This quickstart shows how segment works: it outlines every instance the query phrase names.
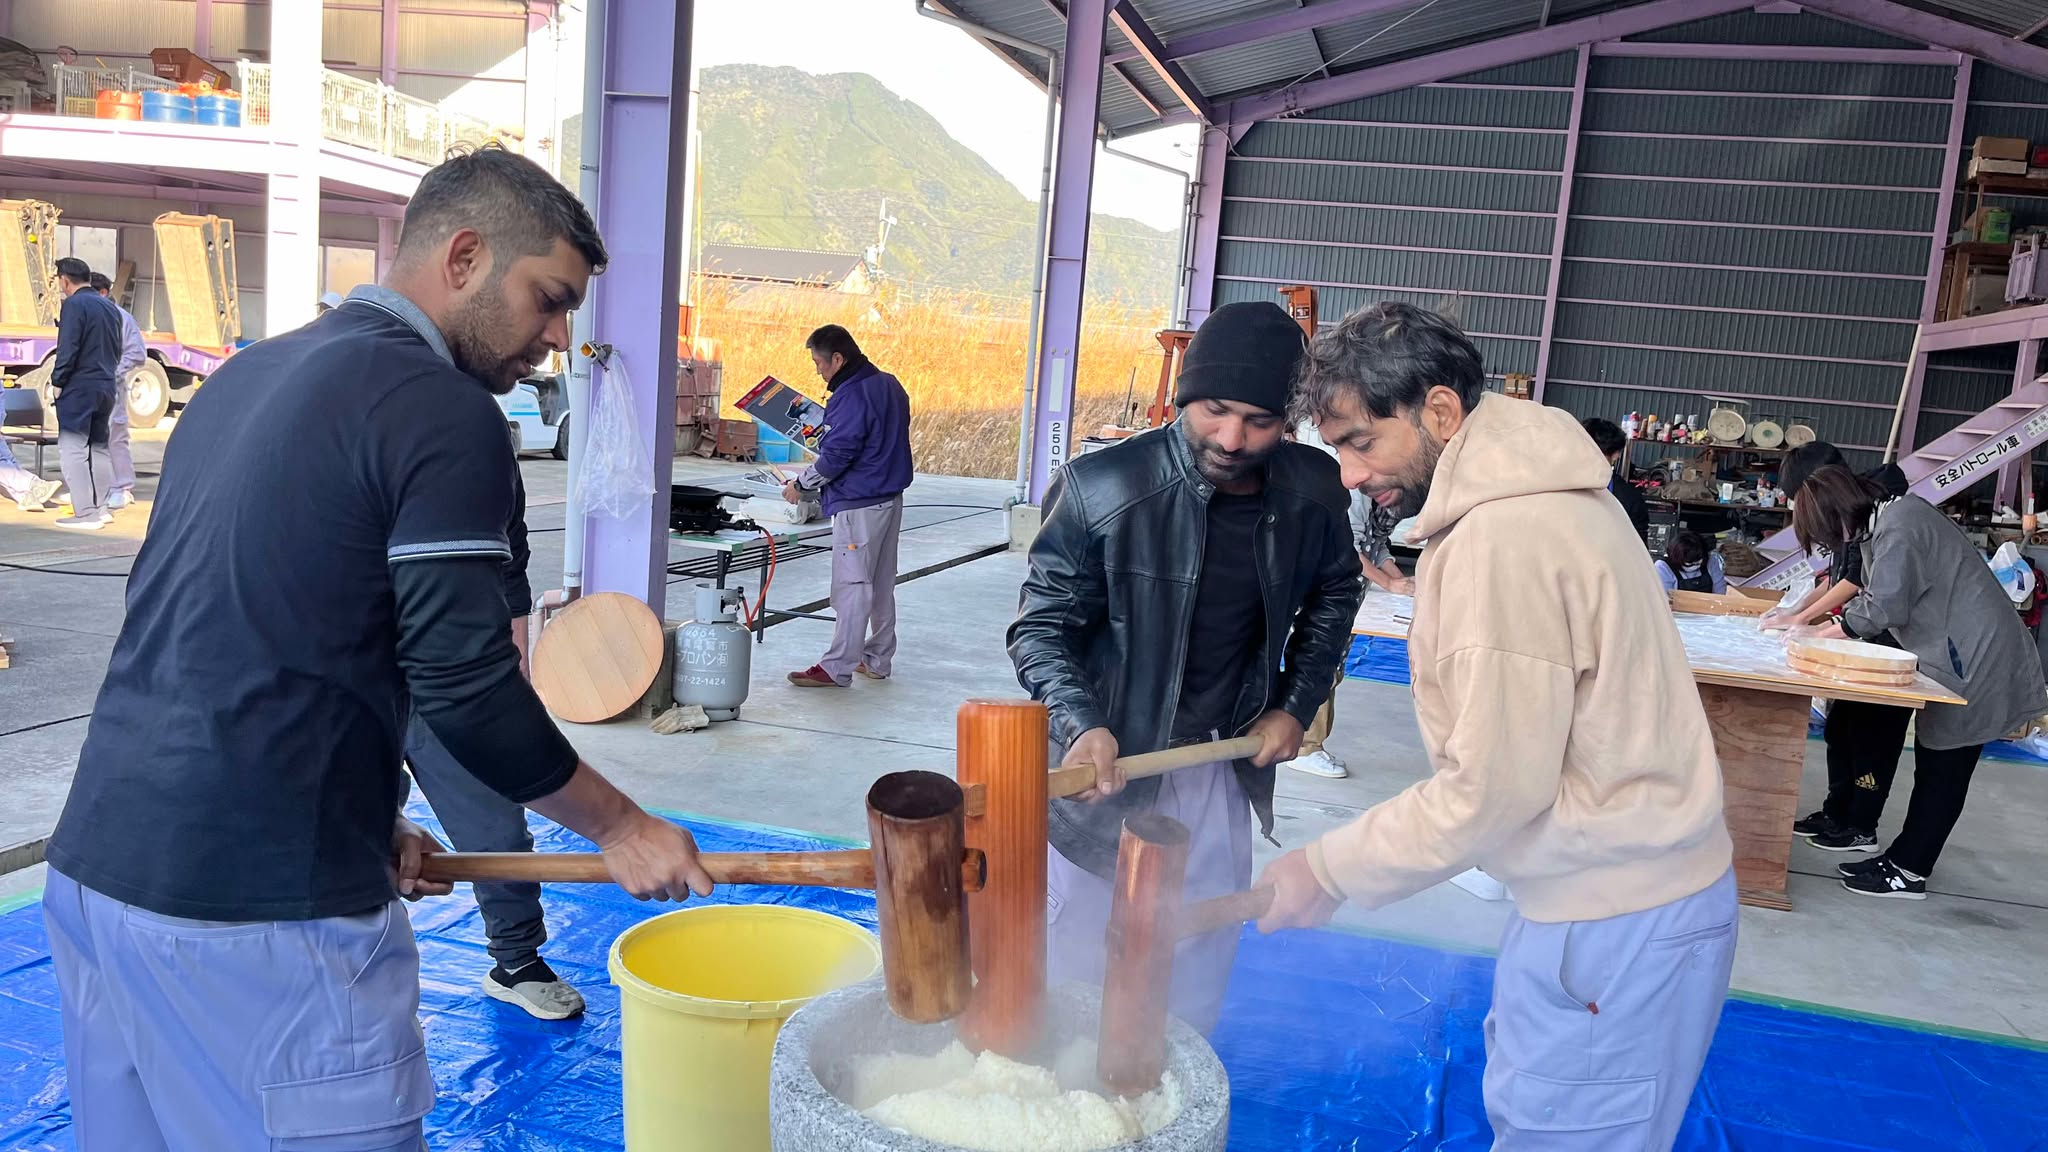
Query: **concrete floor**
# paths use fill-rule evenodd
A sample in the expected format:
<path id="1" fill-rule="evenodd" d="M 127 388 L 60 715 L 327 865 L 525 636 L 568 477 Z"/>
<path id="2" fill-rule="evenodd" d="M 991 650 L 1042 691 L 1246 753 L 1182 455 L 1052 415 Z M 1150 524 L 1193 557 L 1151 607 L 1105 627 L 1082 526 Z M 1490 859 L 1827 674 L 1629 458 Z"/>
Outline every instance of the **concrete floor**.
<path id="1" fill-rule="evenodd" d="M 894 679 L 837 690 L 799 690 L 786 684 L 782 673 L 811 664 L 826 646 L 830 625 L 806 620 L 777 625 L 755 649 L 751 695 L 739 721 L 694 734 L 662 737 L 636 722 L 564 727 L 587 759 L 646 804 L 845 837 L 864 835 L 862 796 L 876 774 L 904 768 L 951 769 L 956 705 L 965 698 L 1019 694 L 1001 643 L 1023 569 L 1021 556 L 998 553 L 901 586 L 901 652 Z M 1925 903 L 1872 901 L 1845 893 L 1831 877 L 1839 857 L 1795 845 L 1792 913 L 1745 908 L 1734 982 L 1741 991 L 2019 1038 L 2048 1040 L 2048 994 L 2039 981 L 2040 957 L 2048 952 L 2048 914 L 2038 882 L 2040 829 L 2048 826 L 2048 776 L 2037 766 L 1987 761 Z M 123 607 L 120 579 L 0 569 L 0 630 L 19 640 L 13 669 L 0 674 L 0 849 L 46 836 L 56 820 Z M 1299 845 L 1412 783 L 1427 771 L 1407 692 L 1400 687 L 1353 681 L 1342 686 L 1332 750 L 1349 762 L 1354 776 L 1339 782 L 1281 773 L 1276 834 L 1286 848 Z M 908 494 L 902 566 L 907 571 L 968 554 L 1005 538 L 1004 482 L 922 477 Z M 1339 921 L 1348 928 L 1473 950 L 1491 948 L 1510 910 L 1446 885 L 1373 913 L 1346 908 Z M 146 503 L 108 533 L 78 538 L 0 504 L 0 562 L 101 572 L 123 572 L 139 539 Z M 558 583 L 565 464 L 531 458 L 526 463 L 536 589 Z M 785 606 L 826 596 L 828 559 L 820 556 L 788 562 L 776 574 L 769 603 Z M 1821 744 L 1809 743 L 1802 812 L 1816 806 L 1824 784 Z M 0 877 L 0 901 L 40 885 L 40 867 Z M 152 473 L 163 440 L 161 431 L 139 437 L 138 466 Z M 691 460 L 678 465 L 678 479 L 729 474 L 734 468 Z M 1902 818 L 1911 771 L 1909 754 L 1886 833 Z M 671 589 L 671 617 L 689 610 L 680 584 Z M 1260 842 L 1260 864 L 1279 850 Z M 736 580 L 756 592 L 752 574 Z"/>

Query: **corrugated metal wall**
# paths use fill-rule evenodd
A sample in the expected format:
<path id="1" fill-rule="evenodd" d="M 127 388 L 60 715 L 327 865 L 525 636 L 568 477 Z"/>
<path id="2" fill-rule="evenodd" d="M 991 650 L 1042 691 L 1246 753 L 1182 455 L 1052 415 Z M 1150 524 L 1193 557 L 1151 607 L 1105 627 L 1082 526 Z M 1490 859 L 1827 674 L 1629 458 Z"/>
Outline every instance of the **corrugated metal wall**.
<path id="1" fill-rule="evenodd" d="M 1582 415 L 1706 413 L 1710 397 L 1748 398 L 1750 415 L 1808 423 L 1867 463 L 1884 444 L 1915 331 L 1937 209 L 1955 73 L 1951 66 L 1591 57 L 1560 279 L 1546 400 Z M 1253 127 L 1226 165 L 1216 300 L 1271 299 L 1283 283 L 1319 284 L 1325 323 L 1368 301 L 1397 298 L 1431 306 L 1451 296 L 1493 374 L 1535 371 L 1576 55 L 1569 53 Z M 1735 14 L 1645 36 L 1666 43 L 1775 43 L 1857 47 L 1918 47 L 1812 15 Z M 1980 69 L 1979 89 L 2015 100 L 2009 78 Z M 2015 134 L 2048 136 L 2048 86 L 2029 85 L 2044 128 Z M 1958 372 L 1980 393 L 1989 376 Z"/>
<path id="2" fill-rule="evenodd" d="M 1336 106 L 1295 119 L 1257 124 L 1244 135 L 1226 166 L 1217 263 L 1216 304 L 1275 298 L 1279 286 L 1302 283 L 1318 286 L 1320 312 L 1328 322 L 1373 301 L 1394 300 L 1453 310 L 1483 351 L 1490 374 L 1534 371 L 1570 108 L 1573 56 L 1564 55 Z"/>

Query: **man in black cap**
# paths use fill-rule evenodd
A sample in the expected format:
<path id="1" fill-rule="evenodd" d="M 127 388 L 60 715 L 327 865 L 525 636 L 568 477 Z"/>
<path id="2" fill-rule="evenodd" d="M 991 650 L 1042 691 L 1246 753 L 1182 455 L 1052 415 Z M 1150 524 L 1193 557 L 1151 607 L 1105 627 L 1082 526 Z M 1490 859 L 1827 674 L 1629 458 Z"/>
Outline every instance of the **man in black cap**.
<path id="1" fill-rule="evenodd" d="M 1048 977 L 1101 982 L 1119 833 L 1126 815 L 1151 811 L 1176 818 L 1192 831 L 1183 899 L 1194 902 L 1246 888 L 1251 878 L 1251 812 L 1271 839 L 1275 764 L 1296 756 L 1304 731 L 1331 690 L 1359 602 L 1361 570 L 1346 521 L 1349 501 L 1334 460 L 1315 448 L 1285 441 L 1287 401 L 1305 342 L 1300 328 L 1277 304 L 1227 304 L 1204 322 L 1189 345 L 1178 382 L 1175 423 L 1072 461 L 1053 479 L 1008 643 L 1021 685 L 1049 708 L 1052 735 L 1068 764 L 1093 764 L 1097 786 L 1077 798 L 1054 800 L 1049 821 Z M 1216 1023 L 1239 935 L 1232 927 L 1182 942 L 1176 955 L 1169 1003 L 1174 1013 L 1206 1032 Z M 1261 738 L 1259 754 L 1125 783 L 1113 765 L 1118 756 L 1242 734 Z"/>

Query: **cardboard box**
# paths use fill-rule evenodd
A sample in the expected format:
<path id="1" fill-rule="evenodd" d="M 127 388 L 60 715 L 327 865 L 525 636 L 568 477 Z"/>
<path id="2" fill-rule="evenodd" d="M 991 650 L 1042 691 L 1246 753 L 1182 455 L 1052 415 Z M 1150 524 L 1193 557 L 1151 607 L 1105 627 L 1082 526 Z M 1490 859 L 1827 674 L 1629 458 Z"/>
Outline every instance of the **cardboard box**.
<path id="1" fill-rule="evenodd" d="M 178 83 L 199 83 L 218 90 L 225 90 L 233 87 L 228 74 L 187 48 L 155 48 L 150 53 L 154 72 L 158 77 Z"/>
<path id="2" fill-rule="evenodd" d="M 2025 176 L 2027 172 L 2027 165 L 2024 160 L 1982 159 L 1972 159 L 1967 170 L 1968 177 L 1973 179 L 1983 175 L 1995 175 Z"/>
<path id="3" fill-rule="evenodd" d="M 1992 136 L 1979 136 L 1974 140 L 1971 154 L 1973 160 L 2011 160 L 2025 163 L 2029 154 L 2029 141 L 2023 138 Z"/>

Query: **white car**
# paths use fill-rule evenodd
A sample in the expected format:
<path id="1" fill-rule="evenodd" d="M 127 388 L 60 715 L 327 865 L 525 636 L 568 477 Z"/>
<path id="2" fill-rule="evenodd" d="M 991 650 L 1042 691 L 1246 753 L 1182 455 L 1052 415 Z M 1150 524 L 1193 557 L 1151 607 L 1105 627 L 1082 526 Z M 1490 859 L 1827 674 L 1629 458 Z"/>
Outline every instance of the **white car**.
<path id="1" fill-rule="evenodd" d="M 566 412 L 555 410 L 555 420 L 550 422 L 543 405 L 539 384 L 547 378 L 521 380 L 510 392 L 495 397 L 508 424 L 508 430 L 515 453 L 548 451 L 560 460 L 567 456 L 567 427 Z"/>

